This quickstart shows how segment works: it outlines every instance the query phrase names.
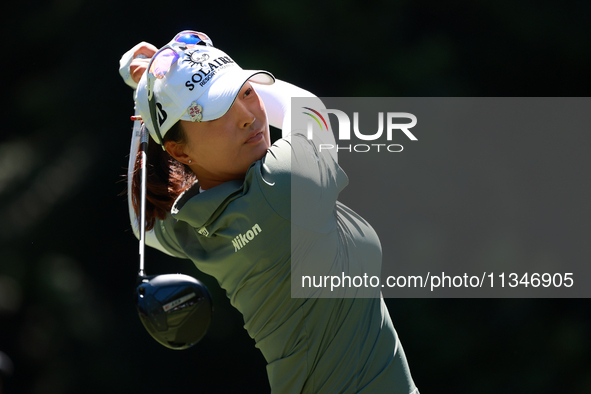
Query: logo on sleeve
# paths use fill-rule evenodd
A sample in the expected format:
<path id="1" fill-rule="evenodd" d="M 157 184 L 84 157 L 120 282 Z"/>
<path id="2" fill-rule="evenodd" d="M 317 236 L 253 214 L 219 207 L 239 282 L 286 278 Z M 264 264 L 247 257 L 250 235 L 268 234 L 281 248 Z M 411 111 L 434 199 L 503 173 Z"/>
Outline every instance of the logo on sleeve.
<path id="1" fill-rule="evenodd" d="M 231 241 L 234 247 L 236 252 L 242 248 L 256 237 L 262 231 L 259 225 L 255 224 L 252 229 L 243 234 L 240 234 Z"/>

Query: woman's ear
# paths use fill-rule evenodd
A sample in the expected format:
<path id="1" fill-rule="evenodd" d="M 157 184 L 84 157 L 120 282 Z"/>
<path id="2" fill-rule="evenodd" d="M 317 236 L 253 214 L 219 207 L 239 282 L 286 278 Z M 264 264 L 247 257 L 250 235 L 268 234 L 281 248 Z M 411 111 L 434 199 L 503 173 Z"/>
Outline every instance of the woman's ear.
<path id="1" fill-rule="evenodd" d="M 189 156 L 185 152 L 185 145 L 171 140 L 164 142 L 165 150 L 176 160 L 181 163 L 188 165 L 190 162 Z"/>

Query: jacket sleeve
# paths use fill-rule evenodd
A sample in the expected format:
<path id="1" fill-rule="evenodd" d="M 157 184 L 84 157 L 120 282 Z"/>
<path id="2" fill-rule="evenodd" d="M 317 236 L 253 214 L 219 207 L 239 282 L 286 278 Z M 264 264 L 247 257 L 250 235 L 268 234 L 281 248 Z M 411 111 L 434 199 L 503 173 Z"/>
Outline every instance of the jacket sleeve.
<path id="1" fill-rule="evenodd" d="M 284 138 L 292 132 L 292 112 L 291 99 L 295 97 L 303 97 L 310 98 L 316 108 L 321 110 L 326 108 L 322 101 L 312 93 L 296 86 L 281 80 L 276 79 L 276 83 L 269 85 L 253 84 L 257 93 L 263 100 L 267 113 L 269 125 L 281 129 Z M 322 143 L 336 145 L 334 135 L 330 129 L 318 132 L 318 137 Z M 338 161 L 336 149 L 331 149 L 329 152 L 335 161 Z"/>

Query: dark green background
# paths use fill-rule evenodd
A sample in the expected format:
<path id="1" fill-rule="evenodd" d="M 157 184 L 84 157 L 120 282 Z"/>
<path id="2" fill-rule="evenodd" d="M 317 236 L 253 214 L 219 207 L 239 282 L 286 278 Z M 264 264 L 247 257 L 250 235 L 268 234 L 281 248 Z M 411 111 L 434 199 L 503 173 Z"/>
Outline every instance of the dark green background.
<path id="1" fill-rule="evenodd" d="M 224 294 L 211 278 L 204 277 L 188 262 L 169 259 L 150 250 L 146 267 L 155 274 L 178 271 L 199 277 L 211 288 L 215 301 L 215 317 L 208 337 L 189 351 L 173 352 L 152 341 L 138 320 L 132 298 L 137 268 L 137 242 L 129 229 L 126 198 L 122 195 L 131 125 L 132 95 L 118 75 L 118 59 L 128 49 L 142 39 L 161 47 L 180 29 L 198 29 L 209 34 L 217 46 L 231 55 L 243 68 L 263 68 L 320 96 L 587 96 L 590 88 L 591 61 L 588 19 L 591 7 L 589 2 L 471 1 L 326 2 L 306 1 L 282 3 L 267 1 L 229 3 L 203 2 L 141 2 L 69 0 L 38 2 L 25 0 L 2 6 L 2 128 L 0 146 L 0 349 L 13 358 L 15 373 L 3 381 L 7 393 L 146 392 L 268 392 L 264 360 L 243 329 L 240 315 L 229 306 Z M 415 381 L 423 393 L 587 393 L 591 391 L 591 314 L 588 300 L 522 299 L 517 300 L 389 299 L 388 304 L 395 325 L 405 347 Z M 588 130 L 581 130 L 582 142 L 589 145 Z M 427 233 L 422 243 L 428 248 L 432 240 Z"/>

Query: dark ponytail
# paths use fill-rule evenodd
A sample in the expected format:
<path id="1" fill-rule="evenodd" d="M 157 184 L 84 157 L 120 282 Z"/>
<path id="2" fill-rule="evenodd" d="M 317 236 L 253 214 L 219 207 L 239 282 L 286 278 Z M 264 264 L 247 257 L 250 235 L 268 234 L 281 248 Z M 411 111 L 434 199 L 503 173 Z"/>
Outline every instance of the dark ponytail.
<path id="1" fill-rule="evenodd" d="M 152 230 L 156 219 L 164 220 L 171 209 L 178 196 L 194 184 L 198 180 L 189 167 L 175 160 L 157 143 L 150 136 L 148 144 L 147 161 L 146 213 L 146 231 Z M 135 161 L 132 179 L 132 197 L 132 204 L 137 217 L 140 218 L 141 182 L 141 154 L 139 151 Z M 167 132 L 164 138 L 165 141 L 171 140 L 180 143 L 186 143 L 186 138 L 179 121 Z"/>

